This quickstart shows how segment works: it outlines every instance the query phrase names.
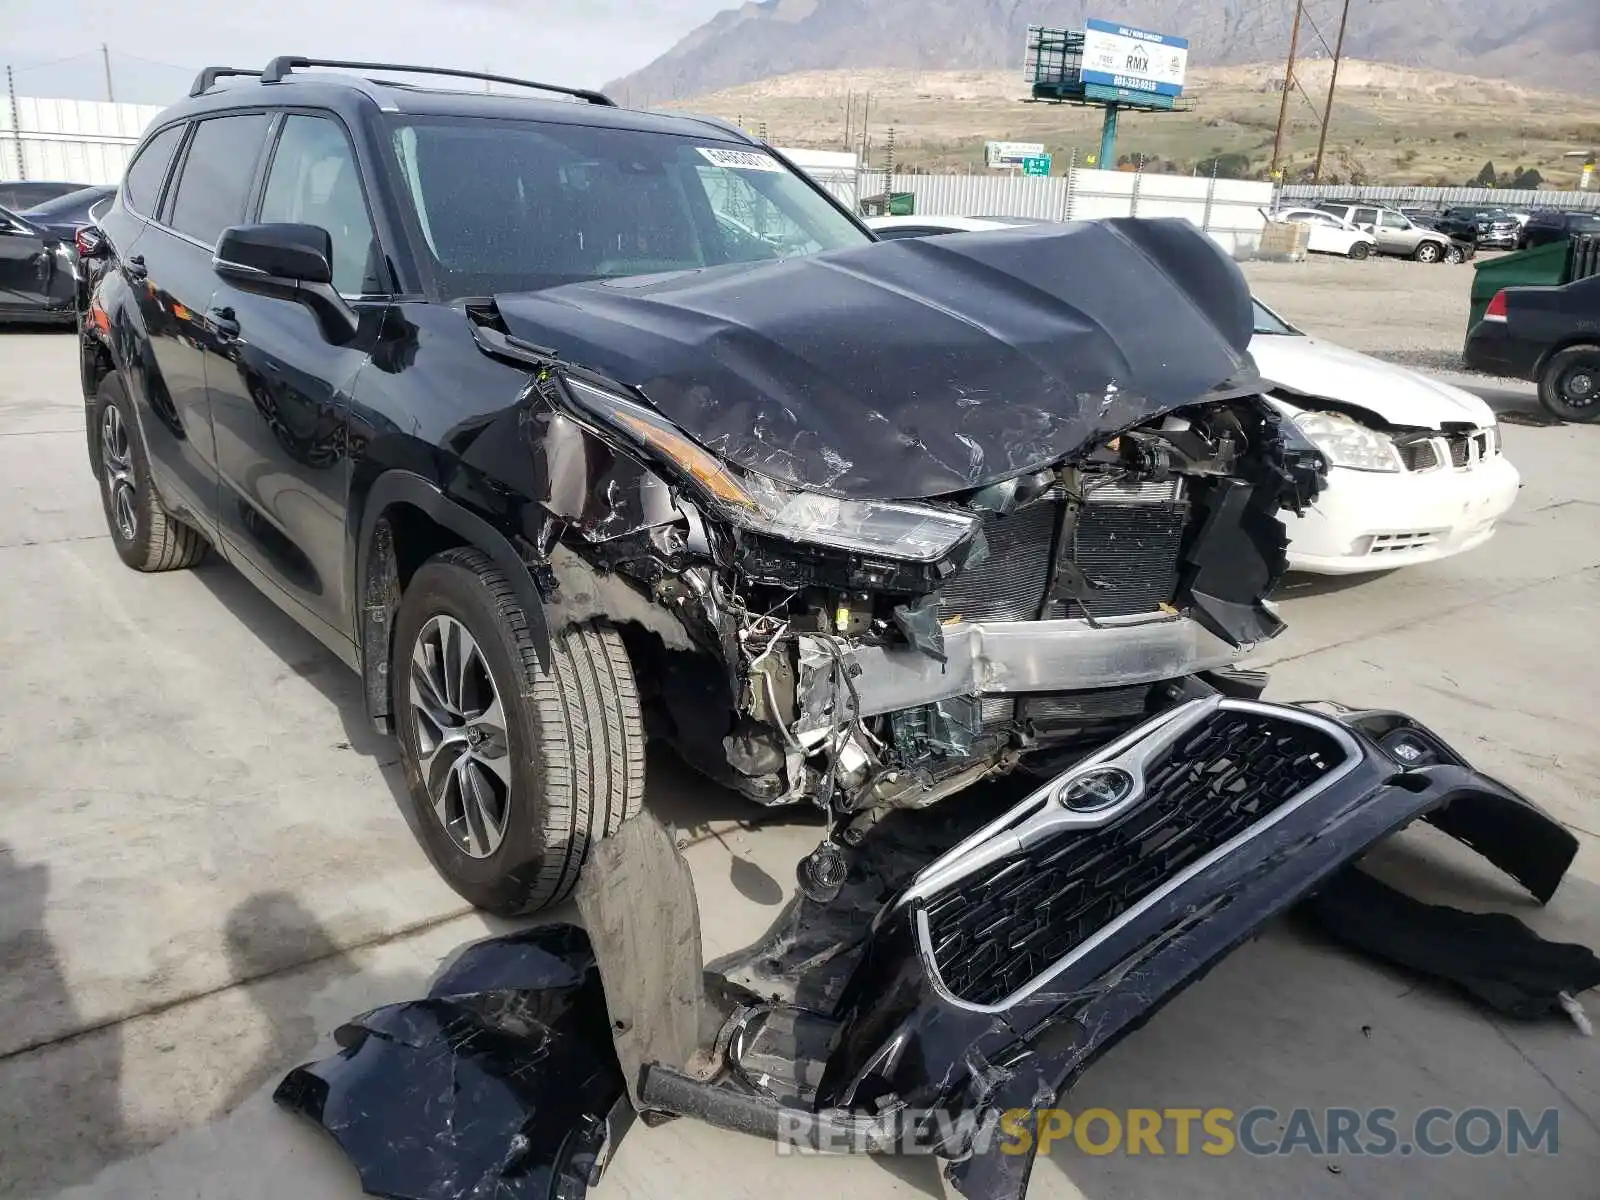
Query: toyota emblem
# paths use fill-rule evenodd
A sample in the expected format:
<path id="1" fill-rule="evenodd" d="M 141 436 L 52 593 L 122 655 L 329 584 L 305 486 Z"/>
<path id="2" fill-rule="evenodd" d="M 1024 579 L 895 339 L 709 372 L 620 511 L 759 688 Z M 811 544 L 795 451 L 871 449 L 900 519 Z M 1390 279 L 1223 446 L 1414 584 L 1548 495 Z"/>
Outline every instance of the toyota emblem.
<path id="1" fill-rule="evenodd" d="M 1067 782 L 1059 794 L 1060 803 L 1072 812 L 1086 813 L 1098 811 L 1116 804 L 1132 795 L 1135 788 L 1134 778 L 1126 771 L 1116 767 L 1099 767 L 1081 774 Z"/>

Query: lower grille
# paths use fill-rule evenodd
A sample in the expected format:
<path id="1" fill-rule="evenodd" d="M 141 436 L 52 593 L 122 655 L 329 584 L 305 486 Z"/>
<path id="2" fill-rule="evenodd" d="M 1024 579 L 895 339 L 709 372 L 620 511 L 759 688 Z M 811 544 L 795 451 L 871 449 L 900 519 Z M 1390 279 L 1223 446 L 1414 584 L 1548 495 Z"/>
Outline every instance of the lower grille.
<path id="1" fill-rule="evenodd" d="M 1072 556 L 1090 580 L 1103 585 L 1089 594 L 1090 615 L 1099 618 L 1150 613 L 1172 600 L 1177 590 L 1180 551 L 1190 512 L 1179 481 L 1139 484 L 1091 482 L 1077 521 Z M 1058 489 L 1031 505 L 1008 515 L 987 515 L 983 523 L 989 557 L 958 576 L 940 592 L 939 613 L 943 621 L 1025 621 L 1084 617 L 1081 604 L 1071 600 L 1045 606 L 1052 572 L 1052 556 L 1062 518 L 1063 495 Z"/>
<path id="2" fill-rule="evenodd" d="M 1140 801 L 1098 828 L 1065 831 L 960 880 L 926 902 L 931 952 L 945 987 L 959 999 L 976 1004 L 996 1004 L 1026 986 L 1111 921 L 1159 889 L 1182 870 L 1238 836 L 1336 769 L 1345 753 L 1332 736 L 1299 722 L 1253 712 L 1222 708 L 1144 766 L 1145 786 Z"/>

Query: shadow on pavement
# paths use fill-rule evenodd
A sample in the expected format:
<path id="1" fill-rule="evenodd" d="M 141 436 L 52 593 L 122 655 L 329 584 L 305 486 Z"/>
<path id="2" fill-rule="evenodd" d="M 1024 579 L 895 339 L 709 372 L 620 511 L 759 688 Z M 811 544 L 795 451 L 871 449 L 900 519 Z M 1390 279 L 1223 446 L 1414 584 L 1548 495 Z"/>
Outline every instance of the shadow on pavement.
<path id="1" fill-rule="evenodd" d="M 128 1152 L 120 1096 L 124 1052 L 119 1027 L 74 1034 L 83 1025 L 58 954 L 45 926 L 50 870 L 44 863 L 22 863 L 8 844 L 0 843 L 0 966 L 4 972 L 3 993 L 10 1007 L 22 1008 L 66 1035 L 28 1049 L 12 1040 L 24 1024 L 8 1017 L 0 1061 L 6 1084 L 0 1088 L 0 1196 L 36 1196 L 47 1190 L 83 1181 L 102 1164 Z"/>

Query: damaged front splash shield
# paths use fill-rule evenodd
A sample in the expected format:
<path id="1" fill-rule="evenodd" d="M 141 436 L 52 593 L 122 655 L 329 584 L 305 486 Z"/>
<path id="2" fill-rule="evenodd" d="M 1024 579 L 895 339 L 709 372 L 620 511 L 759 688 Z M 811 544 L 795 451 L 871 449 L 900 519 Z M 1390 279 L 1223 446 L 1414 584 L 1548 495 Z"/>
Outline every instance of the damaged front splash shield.
<path id="1" fill-rule="evenodd" d="M 1576 854 L 1576 838 L 1525 798 L 1472 769 L 1437 736 L 1398 713 L 1338 712 L 1211 696 L 1169 709 L 1056 778 L 997 819 L 981 825 L 971 804 L 892 814 L 853 851 L 850 881 L 827 905 L 797 897 L 759 944 L 700 970 L 696 900 L 689 874 L 669 835 L 646 813 L 601 846 L 579 887 L 609 1017 L 568 1004 L 545 1023 L 550 1036 L 579 1047 L 593 1091 L 580 1103 L 557 1060 L 524 1062 L 517 1078 L 540 1108 L 536 1159 L 578 1190 L 603 1161 L 605 1099 L 626 1089 L 643 1113 L 680 1115 L 818 1150 L 933 1151 L 950 1159 L 950 1181 L 973 1200 L 1013 1200 L 1025 1195 L 1033 1157 L 1004 1154 L 993 1130 L 1000 1112 L 1050 1105 L 1092 1061 L 1269 921 L 1381 841 L 1420 817 L 1467 844 L 1547 902 Z M 292 1074 L 279 1096 L 301 1075 L 325 1085 L 318 1104 L 297 1103 L 357 1154 L 348 1115 L 363 1103 L 360 1078 L 321 1065 Z M 595 1036 L 610 1022 L 622 1067 L 594 1070 Z M 538 1191 L 435 1190 L 384 1193 L 405 1196 L 546 1195 Z M 504 1170 L 488 1151 L 458 1178 L 484 1180 Z M 569 1134 L 583 1150 L 564 1165 L 549 1152 Z"/>

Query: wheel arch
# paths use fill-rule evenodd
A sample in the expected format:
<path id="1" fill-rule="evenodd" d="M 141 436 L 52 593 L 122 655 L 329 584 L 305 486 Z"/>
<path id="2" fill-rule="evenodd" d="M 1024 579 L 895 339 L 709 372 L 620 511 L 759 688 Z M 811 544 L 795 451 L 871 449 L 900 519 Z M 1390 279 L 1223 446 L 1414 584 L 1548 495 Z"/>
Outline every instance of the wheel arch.
<path id="1" fill-rule="evenodd" d="M 1586 332 L 1571 332 L 1554 342 L 1542 352 L 1536 363 L 1532 373 L 1535 383 L 1541 378 L 1551 359 L 1558 353 L 1575 347 L 1589 345 L 1600 349 L 1600 332 L 1590 331 Z"/>
<path id="2" fill-rule="evenodd" d="M 457 546 L 472 546 L 486 554 L 507 577 L 528 619 L 541 666 L 549 670 L 551 647 L 544 602 L 527 565 L 509 538 L 481 516 L 445 495 L 435 483 L 411 471 L 393 468 L 376 477 L 366 495 L 356 543 L 352 594 L 358 598 L 355 616 L 357 646 L 368 715 L 379 732 L 392 732 L 394 709 L 388 669 L 391 658 L 393 624 L 404 583 L 422 562 L 439 551 Z"/>

